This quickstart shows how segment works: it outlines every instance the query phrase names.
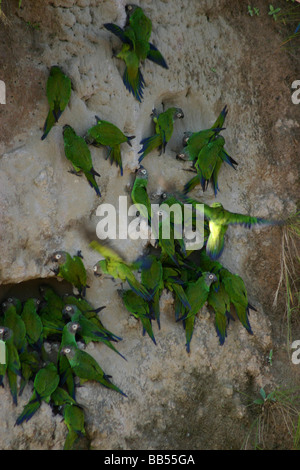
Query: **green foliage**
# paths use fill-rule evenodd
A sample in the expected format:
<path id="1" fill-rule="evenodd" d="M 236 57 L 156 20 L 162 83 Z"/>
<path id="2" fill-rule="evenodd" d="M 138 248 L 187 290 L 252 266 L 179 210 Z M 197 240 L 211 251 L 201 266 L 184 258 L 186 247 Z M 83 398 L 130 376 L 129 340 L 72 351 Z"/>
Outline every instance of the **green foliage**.
<path id="1" fill-rule="evenodd" d="M 259 14 L 260 12 L 258 7 L 253 7 L 250 5 L 248 5 L 248 12 L 251 17 L 255 16 L 253 15 L 259 16 Z"/>
<path id="2" fill-rule="evenodd" d="M 267 394 L 264 388 L 260 388 L 259 397 L 253 400 L 252 398 L 244 394 L 249 402 L 248 406 L 256 416 L 251 424 L 242 446 L 243 449 L 256 449 L 254 450 L 270 449 L 272 445 L 273 433 L 277 428 L 280 433 L 285 436 L 285 440 L 289 440 L 292 447 L 295 449 L 299 448 L 300 436 L 300 431 L 299 427 L 300 419 L 300 409 L 299 390 L 289 389 L 277 388 Z"/>

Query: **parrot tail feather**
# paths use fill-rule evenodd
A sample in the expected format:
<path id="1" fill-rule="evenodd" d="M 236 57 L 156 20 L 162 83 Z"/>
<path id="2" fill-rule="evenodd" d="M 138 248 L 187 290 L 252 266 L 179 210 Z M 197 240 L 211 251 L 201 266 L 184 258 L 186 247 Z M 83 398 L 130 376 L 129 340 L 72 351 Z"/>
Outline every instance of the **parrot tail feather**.
<path id="1" fill-rule="evenodd" d="M 95 180 L 94 176 L 101 176 L 92 168 L 90 172 L 86 173 L 85 174 L 88 181 L 91 187 L 95 189 L 96 193 L 99 197 L 101 197 L 101 193 L 99 188 Z"/>
<path id="2" fill-rule="evenodd" d="M 140 102 L 141 102 L 143 98 L 144 78 L 139 68 L 138 72 L 136 76 L 137 77 L 131 78 L 128 72 L 128 68 L 126 66 L 123 77 L 123 81 L 127 90 L 133 94 L 136 99 Z"/>
<path id="3" fill-rule="evenodd" d="M 149 137 L 142 140 L 140 143 L 142 146 L 142 148 L 138 153 L 142 155 L 139 158 L 139 164 L 145 157 L 145 156 L 155 149 L 160 147 L 162 144 L 162 140 L 160 135 L 159 134 L 155 134 L 155 135 Z"/>
<path id="4" fill-rule="evenodd" d="M 15 425 L 19 425 L 23 423 L 24 421 L 28 422 L 31 418 L 37 411 L 40 407 L 41 406 L 41 402 L 36 398 L 28 403 L 24 408 L 22 413 L 21 414 L 17 419 L 15 423 Z"/>
<path id="5" fill-rule="evenodd" d="M 127 142 L 130 147 L 132 147 L 131 140 L 135 138 L 137 136 L 127 136 Z"/>
<path id="6" fill-rule="evenodd" d="M 198 176 L 197 174 L 196 176 L 192 178 L 189 182 L 185 184 L 183 192 L 186 194 L 192 190 L 199 184 L 201 183 L 201 185 L 202 185 L 199 174 Z"/>

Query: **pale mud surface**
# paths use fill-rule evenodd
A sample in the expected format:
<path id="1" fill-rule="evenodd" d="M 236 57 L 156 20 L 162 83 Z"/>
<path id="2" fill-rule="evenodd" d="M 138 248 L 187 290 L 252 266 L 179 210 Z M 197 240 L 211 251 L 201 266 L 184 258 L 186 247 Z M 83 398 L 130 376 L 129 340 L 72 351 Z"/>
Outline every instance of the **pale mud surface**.
<path id="1" fill-rule="evenodd" d="M 261 386 L 270 391 L 276 386 L 297 387 L 300 381 L 300 366 L 293 365 L 286 350 L 286 325 L 282 295 L 277 310 L 272 305 L 280 274 L 281 229 L 277 227 L 247 229 L 236 227 L 228 229 L 225 251 L 221 259 L 224 266 L 243 277 L 248 291 L 250 303 L 256 307 L 249 317 L 254 334 L 250 337 L 238 321 L 231 323 L 225 345 L 219 346 L 212 315 L 204 309 L 198 316 L 189 356 L 185 350 L 185 335 L 181 325 L 175 323 L 172 299 L 168 293 L 162 296 L 161 331 L 154 325 L 157 347 L 146 337 L 142 337 L 141 326 L 124 308 L 117 292 L 117 282 L 93 279 L 92 266 L 99 259 L 89 248 L 82 229 L 87 226 L 94 231 L 97 222 L 96 209 L 101 201 L 117 205 L 119 195 L 128 195 L 128 185 L 138 164 L 139 141 L 153 131 L 150 114 L 153 107 L 176 105 L 183 109 L 185 117 L 175 124 L 175 131 L 164 156 L 148 155 L 143 162 L 149 173 L 149 191 L 154 193 L 172 186 L 180 189 L 192 174 L 181 170 L 188 165 L 174 158 L 180 149 L 183 131 L 210 127 L 226 103 L 229 110 L 224 134 L 227 152 L 239 163 L 237 171 L 224 165 L 220 174 L 218 200 L 230 211 L 280 219 L 295 210 L 299 195 L 299 165 L 300 109 L 291 102 L 291 83 L 300 77 L 299 61 L 279 49 L 282 38 L 277 26 L 266 14 L 251 19 L 247 13 L 247 1 L 137 1 L 153 22 L 151 41 L 161 50 L 170 68 L 166 70 L 148 61 L 141 67 L 146 84 L 142 105 L 129 95 L 122 82 L 123 64 L 111 55 L 120 48 L 120 41 L 102 27 L 108 21 L 124 26 L 126 1 L 63 0 L 24 2 L 19 11 L 16 2 L 2 1 L 10 26 L 0 26 L 1 75 L 7 86 L 7 104 L 0 107 L 1 138 L 0 147 L 0 201 L 1 301 L 12 292 L 23 297 L 36 294 L 38 284 L 53 276 L 44 262 L 54 250 L 63 249 L 73 254 L 81 248 L 89 275 L 88 299 L 96 306 L 107 305 L 100 315 L 106 327 L 124 338 L 117 348 L 127 359 L 127 363 L 103 345 L 89 345 L 87 349 L 128 395 L 126 399 L 91 382 L 78 389 L 78 399 L 86 408 L 87 430 L 93 449 L 239 449 L 255 417 L 244 394 L 256 399 Z M 95 114 L 118 125 L 126 134 L 136 136 L 132 148 L 122 145 L 124 176 L 105 159 L 106 149 L 91 148 L 94 167 L 102 175 L 98 180 L 103 195 L 100 201 L 84 178 L 72 175 L 63 150 L 62 127 L 68 123 L 82 136 L 93 123 Z M 7 386 L 0 390 L 0 449 L 62 449 L 67 430 L 59 415 L 54 416 L 46 403 L 31 421 L 19 427 L 14 427 L 15 420 L 32 392 L 28 385 L 16 409 L 13 405 Z M 49 68 L 56 63 L 71 77 L 73 89 L 69 105 L 45 141 L 41 141 L 42 129 L 48 108 L 45 89 Z M 114 244 L 129 261 L 142 253 L 144 243 L 127 240 Z M 269 433 L 269 448 L 290 448 L 291 439 L 275 429 Z M 215 201 L 211 188 L 204 195 L 198 187 L 193 194 L 209 204 Z M 294 323 L 293 337 L 300 338 L 299 324 Z M 274 353 L 272 367 L 266 360 L 272 348 Z M 265 1 L 256 3 L 265 12 Z"/>

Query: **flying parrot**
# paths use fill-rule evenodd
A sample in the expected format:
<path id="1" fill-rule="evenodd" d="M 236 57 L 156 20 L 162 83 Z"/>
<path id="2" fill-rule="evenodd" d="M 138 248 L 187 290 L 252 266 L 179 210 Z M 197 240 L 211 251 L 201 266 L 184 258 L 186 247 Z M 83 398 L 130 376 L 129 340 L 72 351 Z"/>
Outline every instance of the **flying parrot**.
<path id="1" fill-rule="evenodd" d="M 127 281 L 133 291 L 138 295 L 142 297 L 146 300 L 150 300 L 151 296 L 147 290 L 136 278 L 133 273 L 134 270 L 139 269 L 140 265 L 136 263 L 131 264 L 126 262 L 113 250 L 107 246 L 99 244 L 96 240 L 90 243 L 90 247 L 102 255 L 104 259 L 97 262 L 94 266 L 94 276 L 101 276 L 102 274 L 106 274 L 111 276 L 115 279 L 119 279 L 123 282 Z"/>
<path id="2" fill-rule="evenodd" d="M 140 69 L 140 63 L 147 58 L 164 68 L 168 67 L 163 57 L 156 47 L 149 42 L 152 29 L 152 21 L 146 16 L 141 8 L 135 5 L 126 5 L 127 21 L 124 29 L 114 24 L 108 23 L 103 26 L 117 36 L 123 43 L 121 51 L 115 56 L 125 61 L 125 69 L 123 79 L 125 86 L 133 95 L 140 103 L 143 97 L 144 79 Z"/>
<path id="3" fill-rule="evenodd" d="M 71 82 L 70 78 L 63 74 L 62 70 L 57 66 L 51 67 L 49 78 L 47 82 L 46 91 L 48 101 L 49 105 L 49 110 L 48 115 L 46 119 L 43 131 L 44 132 L 41 138 L 43 140 L 45 139 L 53 126 L 58 120 L 64 110 L 68 104 L 71 94 Z"/>
<path id="4" fill-rule="evenodd" d="M 107 158 L 110 158 L 111 164 L 115 162 L 116 166 L 120 166 L 121 177 L 123 174 L 122 159 L 120 145 L 125 142 L 127 142 L 129 146 L 132 146 L 131 141 L 136 136 L 125 136 L 119 128 L 113 124 L 107 121 L 102 120 L 96 116 L 97 124 L 89 129 L 85 137 L 85 141 L 89 144 L 96 146 L 102 145 L 108 147 L 108 153 Z"/>
<path id="5" fill-rule="evenodd" d="M 144 139 L 140 143 L 142 146 L 142 148 L 139 152 L 140 155 L 139 160 L 139 164 L 145 157 L 145 156 L 155 149 L 159 149 L 161 154 L 162 152 L 165 153 L 165 149 L 167 144 L 171 138 L 173 133 L 174 123 L 176 119 L 180 119 L 184 118 L 184 114 L 181 108 L 172 107 L 161 113 L 158 115 L 155 109 L 152 112 L 153 117 L 153 121 L 155 124 L 155 133 L 154 135 Z"/>
<path id="6" fill-rule="evenodd" d="M 77 135 L 73 128 L 69 125 L 65 125 L 63 129 L 63 135 L 65 154 L 67 159 L 70 160 L 74 168 L 76 175 L 81 171 L 83 172 L 90 185 L 95 191 L 98 196 L 101 196 L 101 194 L 97 183 L 94 176 L 99 176 L 101 175 L 94 170 L 90 151 L 87 144 L 83 138 Z"/>
<path id="7" fill-rule="evenodd" d="M 186 198 L 185 201 L 193 205 L 197 204 L 201 204 L 197 210 L 204 211 L 204 217 L 209 220 L 209 227 L 210 233 L 206 245 L 206 251 L 212 260 L 217 260 L 222 254 L 224 247 L 224 237 L 229 225 L 240 224 L 250 229 L 252 225 L 259 224 L 265 224 L 272 225 L 276 224 L 280 225 L 283 222 L 272 221 L 247 215 L 237 213 L 233 213 L 224 209 L 222 204 L 217 202 L 210 205 L 209 207 L 208 205 L 195 200 L 191 198 Z"/>

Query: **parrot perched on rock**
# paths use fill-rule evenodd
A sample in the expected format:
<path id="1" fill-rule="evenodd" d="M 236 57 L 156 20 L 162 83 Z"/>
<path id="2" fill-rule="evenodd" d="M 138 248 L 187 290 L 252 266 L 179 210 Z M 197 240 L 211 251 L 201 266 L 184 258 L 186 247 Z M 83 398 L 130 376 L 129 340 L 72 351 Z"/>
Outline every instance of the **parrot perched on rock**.
<path id="1" fill-rule="evenodd" d="M 29 345 L 36 349 L 40 351 L 42 347 L 43 341 L 43 324 L 41 319 L 37 311 L 38 306 L 40 302 L 38 299 L 30 298 L 24 304 L 21 316 L 26 328 L 26 338 Z"/>
<path id="2" fill-rule="evenodd" d="M 2 310 L 4 311 L 9 307 L 12 305 L 15 307 L 16 311 L 17 314 L 20 315 L 22 311 L 22 302 L 18 299 L 14 297 L 8 297 L 2 304 Z"/>
<path id="3" fill-rule="evenodd" d="M 65 354 L 75 375 L 80 378 L 84 382 L 89 380 L 96 381 L 101 384 L 105 387 L 116 391 L 126 397 L 127 395 L 111 382 L 110 379 L 111 377 L 105 374 L 95 359 L 89 354 L 87 352 L 74 347 L 73 345 L 68 345 L 61 349 L 61 354 Z"/>
<path id="4" fill-rule="evenodd" d="M 96 116 L 97 124 L 89 129 L 85 137 L 85 141 L 89 144 L 96 146 L 106 146 L 108 149 L 108 153 L 107 158 L 110 158 L 111 164 L 114 162 L 120 168 L 121 176 L 123 175 L 122 159 L 120 145 L 125 142 L 127 142 L 129 146 L 132 146 L 131 141 L 136 136 L 125 136 L 119 128 L 113 124 L 107 121 L 102 120 Z"/>
<path id="5" fill-rule="evenodd" d="M 47 136 L 53 126 L 58 120 L 64 110 L 68 104 L 71 96 L 71 82 L 70 78 L 65 75 L 58 66 L 51 67 L 49 78 L 47 82 L 46 92 L 49 105 L 49 112 L 44 125 L 42 140 L 44 140 Z"/>
<path id="6" fill-rule="evenodd" d="M 19 392 L 19 396 L 21 396 L 25 387 L 28 382 L 36 373 L 40 367 L 40 359 L 39 355 L 37 351 L 30 351 L 25 350 L 24 352 L 19 355 L 21 366 L 21 380 Z"/>
<path id="7" fill-rule="evenodd" d="M 75 404 L 67 404 L 63 410 L 64 421 L 68 429 L 68 432 L 64 446 L 64 450 L 70 450 L 74 449 L 77 442 L 80 438 L 86 435 L 84 424 L 84 413 L 81 408 Z"/>
<path id="8" fill-rule="evenodd" d="M 221 255 L 224 248 L 224 237 L 229 225 L 233 225 L 237 224 L 242 225 L 250 229 L 252 225 L 261 224 L 272 225 L 276 224 L 279 225 L 283 222 L 272 221 L 247 215 L 237 213 L 233 213 L 224 209 L 223 205 L 217 202 L 210 205 L 209 207 L 208 205 L 190 198 L 185 198 L 185 201 L 193 205 L 198 204 L 202 204 L 202 209 L 197 208 L 204 211 L 204 217 L 209 220 L 209 227 L 210 233 L 206 245 L 206 251 L 212 260 L 217 260 Z"/>
<path id="9" fill-rule="evenodd" d="M 150 293 L 152 297 L 151 301 L 149 301 L 149 311 L 152 318 L 156 319 L 159 329 L 160 327 L 160 310 L 159 301 L 161 292 L 164 287 L 163 278 L 163 271 L 162 262 L 153 255 L 149 255 L 148 257 L 150 261 L 148 266 L 143 267 L 141 270 L 141 282 L 147 289 Z"/>
<path id="10" fill-rule="evenodd" d="M 3 378 L 6 372 L 7 374 L 10 390 L 13 399 L 13 403 L 17 406 L 18 383 L 18 379 L 21 375 L 21 364 L 19 356 L 18 351 L 14 343 L 13 336 L 14 334 L 12 330 L 5 325 L 0 326 L 0 340 L 5 343 L 6 364 L 0 364 L 0 385 L 4 386 L 3 385 Z"/>
<path id="11" fill-rule="evenodd" d="M 25 421 L 29 421 L 33 415 L 37 412 L 41 405 L 42 401 L 49 403 L 52 394 L 58 386 L 59 382 L 59 377 L 56 366 L 52 363 L 50 363 L 38 371 L 35 377 L 34 382 L 34 390 L 32 395 L 28 403 L 24 408 L 22 413 L 17 419 L 15 424 L 18 425 L 22 424 Z"/>
<path id="12" fill-rule="evenodd" d="M 195 132 L 185 132 L 183 139 L 184 151 L 176 156 L 179 158 L 185 160 L 187 159 L 193 161 L 193 165 L 198 174 L 188 182 L 184 188 L 185 193 L 190 191 L 200 183 L 204 192 L 207 189 L 208 183 L 211 182 L 216 197 L 218 189 L 218 175 L 223 162 L 225 162 L 235 169 L 235 165 L 239 164 L 227 154 L 224 148 L 225 141 L 223 137 L 218 135 L 223 130 L 223 126 L 227 113 L 227 106 L 225 106 L 211 128 Z"/>
<path id="13" fill-rule="evenodd" d="M 141 216 L 148 220 L 151 225 L 151 204 L 150 199 L 147 192 L 148 178 L 148 173 L 146 169 L 142 166 L 136 171 L 136 176 L 131 193 L 131 197 L 132 201 L 135 205 Z"/>
<path id="14" fill-rule="evenodd" d="M 52 261 L 58 264 L 58 267 L 55 271 L 56 275 L 64 279 L 78 289 L 79 293 L 84 296 L 86 291 L 87 285 L 87 275 L 85 267 L 82 261 L 82 257 L 80 252 L 73 257 L 68 253 L 64 251 L 55 252 L 51 258 Z"/>
<path id="15" fill-rule="evenodd" d="M 145 156 L 155 149 L 159 149 L 161 154 L 162 152 L 165 153 L 165 149 L 167 144 L 171 138 L 173 133 L 174 123 L 176 119 L 180 119 L 184 118 L 184 114 L 181 108 L 172 107 L 161 113 L 159 115 L 154 108 L 152 112 L 153 117 L 153 121 L 155 124 L 155 133 L 154 135 L 144 139 L 140 143 L 142 146 L 142 148 L 139 152 L 140 155 L 139 160 L 139 164 L 145 157 Z"/>
<path id="16" fill-rule="evenodd" d="M 68 304 L 76 306 L 84 315 L 88 319 L 97 326 L 105 331 L 108 336 L 109 336 L 111 341 L 120 341 L 123 339 L 117 336 L 105 328 L 97 314 L 107 307 L 102 306 L 95 309 L 86 299 L 79 296 L 75 296 L 70 294 L 65 294 L 63 297 L 63 303 L 64 303 L 63 307 Z"/>
<path id="17" fill-rule="evenodd" d="M 186 335 L 186 349 L 189 354 L 190 350 L 190 343 L 192 338 L 194 327 L 195 316 L 203 306 L 207 300 L 210 290 L 211 284 L 217 281 L 217 277 L 213 273 L 207 272 L 203 272 L 197 281 L 188 284 L 185 290 L 186 296 L 191 306 L 190 310 L 187 310 L 183 317 L 179 318 L 178 321 L 183 320 L 183 324 L 185 329 Z"/>
<path id="18" fill-rule="evenodd" d="M 16 348 L 19 353 L 21 353 L 25 350 L 27 346 L 26 335 L 26 327 L 24 322 L 20 315 L 16 314 L 16 307 L 12 304 L 7 304 L 7 308 L 2 310 L 4 310 L 4 326 L 8 328 L 12 331 L 13 335 L 12 341 Z M 3 308 L 3 303 L 2 306 Z"/>
<path id="19" fill-rule="evenodd" d="M 105 259 L 98 261 L 94 266 L 94 276 L 101 276 L 101 274 L 106 274 L 111 276 L 115 279 L 119 279 L 123 282 L 127 281 L 130 286 L 136 294 L 142 297 L 146 300 L 151 300 L 151 295 L 147 290 L 135 277 L 133 273 L 134 270 L 139 269 L 140 265 L 137 263 L 128 263 L 123 260 L 116 252 L 107 246 L 99 244 L 96 240 L 90 243 L 90 247 L 97 252 L 102 255 Z"/>
<path id="20" fill-rule="evenodd" d="M 68 392 L 73 399 L 75 399 L 75 388 L 74 375 L 72 369 L 68 360 L 66 356 L 60 353 L 65 346 L 71 345 L 77 348 L 76 335 L 81 328 L 78 322 L 70 322 L 65 325 L 62 332 L 61 342 L 58 355 L 57 366 L 60 378 L 60 386 L 66 385 Z"/>
<path id="21" fill-rule="evenodd" d="M 148 302 L 139 296 L 132 290 L 121 291 L 120 294 L 126 308 L 133 316 L 141 321 L 143 328 L 143 336 L 147 333 L 156 346 L 156 341 L 153 333 L 151 321 L 151 315 Z"/>
<path id="22" fill-rule="evenodd" d="M 97 196 L 101 196 L 100 190 L 94 176 L 99 176 L 101 175 L 94 170 L 91 154 L 86 142 L 83 137 L 78 136 L 72 127 L 66 124 L 63 129 L 63 135 L 65 154 L 67 159 L 70 160 L 74 168 L 73 172 L 77 174 L 82 171 L 84 174 L 90 185 L 96 192 Z"/>
<path id="23" fill-rule="evenodd" d="M 111 349 L 118 354 L 124 359 L 126 358 L 120 353 L 117 350 L 111 343 L 111 341 L 117 341 L 111 337 L 111 333 L 104 329 L 97 326 L 87 318 L 84 315 L 75 305 L 67 304 L 64 308 L 63 313 L 67 315 L 71 318 L 72 322 L 77 322 L 80 328 L 78 332 L 80 337 L 84 340 L 85 344 L 89 344 L 89 342 L 93 341 L 97 342 L 101 342 L 107 345 Z"/>
<path id="24" fill-rule="evenodd" d="M 130 4 L 126 5 L 127 21 L 124 29 L 114 24 L 110 23 L 104 24 L 105 28 L 117 36 L 123 43 L 121 51 L 115 56 L 125 61 L 125 69 L 123 77 L 123 82 L 130 93 L 140 102 L 143 97 L 144 79 L 140 69 L 140 63 L 147 58 L 164 68 L 168 67 L 163 57 L 156 47 L 149 42 L 152 29 L 152 21 L 146 16 L 141 8 L 135 5 Z"/>

